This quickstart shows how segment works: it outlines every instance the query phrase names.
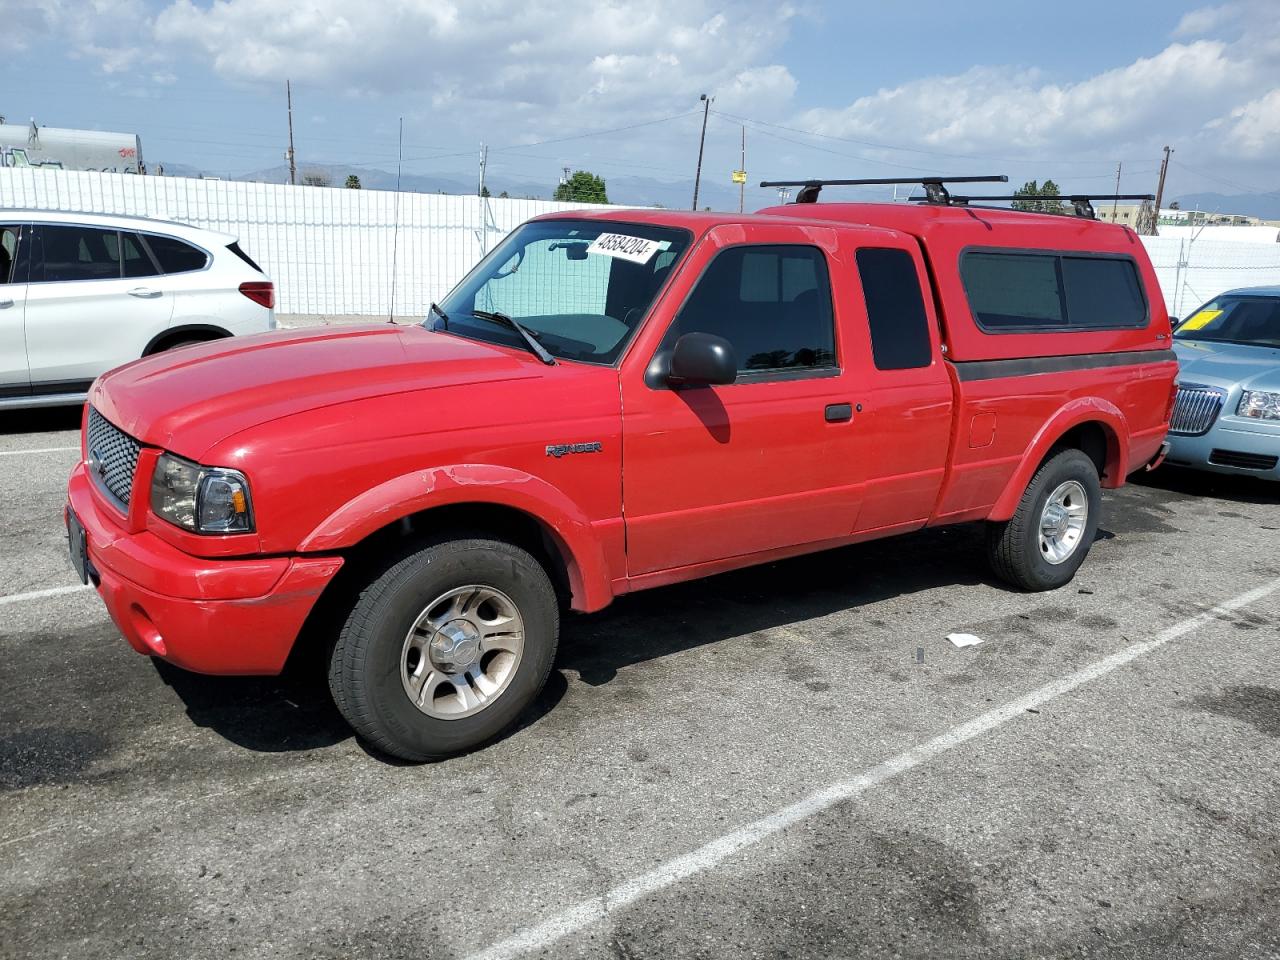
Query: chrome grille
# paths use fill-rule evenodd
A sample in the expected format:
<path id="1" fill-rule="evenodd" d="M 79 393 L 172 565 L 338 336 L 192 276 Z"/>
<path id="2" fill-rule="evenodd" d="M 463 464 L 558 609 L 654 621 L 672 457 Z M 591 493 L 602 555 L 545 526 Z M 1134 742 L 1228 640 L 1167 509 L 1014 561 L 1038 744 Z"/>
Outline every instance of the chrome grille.
<path id="1" fill-rule="evenodd" d="M 90 471 L 96 480 L 124 507 L 128 506 L 141 446 L 139 442 L 117 428 L 91 407 L 89 411 L 87 445 Z"/>
<path id="2" fill-rule="evenodd" d="M 1192 436 L 1205 434 L 1217 419 L 1225 401 L 1225 390 L 1199 384 L 1180 384 L 1178 388 L 1169 433 Z"/>

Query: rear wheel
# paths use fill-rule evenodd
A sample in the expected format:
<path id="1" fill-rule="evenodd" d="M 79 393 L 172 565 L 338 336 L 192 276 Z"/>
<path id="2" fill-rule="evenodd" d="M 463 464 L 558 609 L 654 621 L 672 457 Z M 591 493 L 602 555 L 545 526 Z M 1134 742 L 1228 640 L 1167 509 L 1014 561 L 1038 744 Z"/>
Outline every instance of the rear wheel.
<path id="1" fill-rule="evenodd" d="M 555 591 L 543 567 L 528 552 L 504 542 L 474 539 L 433 543 L 391 565 L 371 579 L 352 607 L 330 657 L 329 683 L 337 706 L 359 735 L 381 751 L 412 761 L 436 759 L 479 746 L 509 726 L 540 692 L 552 668 L 558 637 L 558 606 Z"/>
<path id="2" fill-rule="evenodd" d="M 1058 453 L 1041 466 L 1026 489 L 1012 519 L 988 525 L 987 547 L 990 562 L 995 574 L 1012 584 L 1029 591 L 1051 590 L 1069 583 L 1086 556 L 1096 534 L 1101 508 L 1101 491 L 1097 468 L 1092 459 L 1080 450 L 1068 449 Z"/>

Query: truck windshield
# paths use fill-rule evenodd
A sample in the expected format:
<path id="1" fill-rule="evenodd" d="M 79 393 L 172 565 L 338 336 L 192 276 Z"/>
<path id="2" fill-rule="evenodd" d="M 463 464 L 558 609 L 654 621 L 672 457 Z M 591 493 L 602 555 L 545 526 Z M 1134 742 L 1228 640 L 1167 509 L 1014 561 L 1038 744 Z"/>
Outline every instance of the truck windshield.
<path id="1" fill-rule="evenodd" d="M 435 312 L 426 319 L 427 326 L 445 327 L 452 334 L 529 349 L 516 331 L 477 317 L 476 313 L 505 315 L 519 321 L 554 358 L 609 364 L 616 360 L 647 313 L 656 294 L 693 239 L 687 231 L 645 224 L 591 220 L 558 219 L 525 223 L 504 240 L 439 305 L 448 320 L 444 325 Z"/>
<path id="2" fill-rule="evenodd" d="M 1174 338 L 1179 340 L 1224 342 L 1267 347 L 1280 347 L 1280 297 L 1240 296 L 1222 296 L 1207 303 L 1178 326 Z"/>

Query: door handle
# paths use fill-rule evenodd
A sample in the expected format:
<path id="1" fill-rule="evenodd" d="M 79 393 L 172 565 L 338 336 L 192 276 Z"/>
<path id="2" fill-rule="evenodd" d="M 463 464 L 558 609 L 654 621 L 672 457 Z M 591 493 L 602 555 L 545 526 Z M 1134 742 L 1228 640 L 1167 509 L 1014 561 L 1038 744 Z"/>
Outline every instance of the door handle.
<path id="1" fill-rule="evenodd" d="M 837 403 L 833 404 L 828 404 L 825 409 L 825 420 L 830 423 L 845 422 L 852 420 L 853 414 L 853 409 L 851 403 Z"/>
<path id="2" fill-rule="evenodd" d="M 14 306 L 14 300 L 10 299 L 0 299 L 0 309 L 8 308 Z"/>
<path id="3" fill-rule="evenodd" d="M 152 288 L 142 287 L 137 287 L 127 291 L 130 296 L 141 298 L 153 298 L 161 295 L 161 291 Z"/>

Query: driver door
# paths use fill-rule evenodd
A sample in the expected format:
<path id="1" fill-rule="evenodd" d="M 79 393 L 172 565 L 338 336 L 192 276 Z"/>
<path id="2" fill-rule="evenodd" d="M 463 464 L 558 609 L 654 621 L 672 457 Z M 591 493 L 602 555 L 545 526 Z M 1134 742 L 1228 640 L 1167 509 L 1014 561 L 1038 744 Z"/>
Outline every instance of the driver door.
<path id="1" fill-rule="evenodd" d="M 837 336 L 837 311 L 845 281 L 836 265 L 836 231 L 824 231 L 820 246 L 813 231 L 792 226 L 736 225 L 715 228 L 703 241 L 681 278 L 696 277 L 680 295 L 680 305 L 664 320 L 660 312 L 649 321 L 666 329 L 657 352 L 671 348 L 679 334 L 706 331 L 729 341 L 737 357 L 738 380 L 730 385 L 675 388 L 629 366 L 623 377 L 624 439 L 624 501 L 629 577 L 847 537 L 854 527 L 868 452 L 854 422 L 861 374 L 843 355 Z M 647 365 L 654 352 L 650 346 L 640 360 Z"/>

